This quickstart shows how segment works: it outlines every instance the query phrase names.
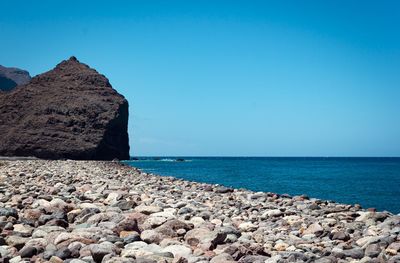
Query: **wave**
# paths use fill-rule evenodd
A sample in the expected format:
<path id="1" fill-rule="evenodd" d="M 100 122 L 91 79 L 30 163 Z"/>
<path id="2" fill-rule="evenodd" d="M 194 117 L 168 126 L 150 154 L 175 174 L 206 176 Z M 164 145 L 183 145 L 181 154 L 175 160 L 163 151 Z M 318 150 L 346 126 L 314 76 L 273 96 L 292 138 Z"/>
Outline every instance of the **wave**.
<path id="1" fill-rule="evenodd" d="M 175 159 L 165 158 L 163 159 L 159 160 L 161 161 L 166 162 L 175 162 L 176 160 Z"/>

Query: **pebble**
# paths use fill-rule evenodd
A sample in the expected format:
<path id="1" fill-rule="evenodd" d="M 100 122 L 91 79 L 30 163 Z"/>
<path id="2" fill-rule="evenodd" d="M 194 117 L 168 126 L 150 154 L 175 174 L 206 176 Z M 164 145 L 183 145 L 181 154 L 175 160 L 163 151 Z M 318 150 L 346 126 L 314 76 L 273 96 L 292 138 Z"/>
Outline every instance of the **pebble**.
<path id="1" fill-rule="evenodd" d="M 372 258 L 376 257 L 380 254 L 381 250 L 380 246 L 377 244 L 371 244 L 367 246 L 365 250 L 365 256 L 367 256 Z"/>
<path id="2" fill-rule="evenodd" d="M 12 216 L 10 217 L 18 218 L 18 211 L 14 208 L 0 208 L 0 216 L 4 216 L 7 217 Z"/>
<path id="3" fill-rule="evenodd" d="M 222 262 L 261 263 L 302 262 L 333 263 L 356 262 L 360 263 L 387 262 L 400 262 L 400 216 L 372 209 L 364 210 L 359 206 L 354 206 L 300 196 L 279 195 L 272 193 L 254 192 L 217 185 L 199 183 L 144 173 L 135 168 L 122 165 L 117 162 L 24 160 L 20 161 L 0 161 L 0 255 L 9 262 L 21 262 L 82 263 L 86 262 L 123 263 L 152 263 L 156 262 L 179 263 L 218 263 Z"/>
<path id="4" fill-rule="evenodd" d="M 171 245 L 162 249 L 162 252 L 168 252 L 172 253 L 174 257 L 182 257 L 187 259 L 190 258 L 191 254 L 192 254 L 192 250 L 190 247 L 182 245 Z"/>
<path id="5" fill-rule="evenodd" d="M 38 251 L 37 250 L 35 247 L 26 247 L 22 248 L 19 252 L 21 257 L 24 258 L 30 258 L 35 255 L 36 255 Z"/>

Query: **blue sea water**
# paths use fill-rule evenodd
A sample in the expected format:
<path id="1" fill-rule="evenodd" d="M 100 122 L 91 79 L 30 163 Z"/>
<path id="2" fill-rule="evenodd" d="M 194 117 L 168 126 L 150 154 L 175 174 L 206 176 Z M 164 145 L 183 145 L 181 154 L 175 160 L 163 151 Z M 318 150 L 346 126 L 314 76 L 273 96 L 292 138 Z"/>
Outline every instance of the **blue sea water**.
<path id="1" fill-rule="evenodd" d="M 137 167 L 146 172 L 200 182 L 215 183 L 237 188 L 244 188 L 257 191 L 273 192 L 283 194 L 298 195 L 305 194 L 312 197 L 350 204 L 360 204 L 365 208 L 373 207 L 381 211 L 385 210 L 395 213 L 400 213 L 400 158 L 302 158 L 296 157 L 290 158 L 274 157 L 178 157 L 186 160 L 178 163 L 174 157 L 168 158 L 139 158 L 139 160 L 125 162 L 132 166 Z"/>

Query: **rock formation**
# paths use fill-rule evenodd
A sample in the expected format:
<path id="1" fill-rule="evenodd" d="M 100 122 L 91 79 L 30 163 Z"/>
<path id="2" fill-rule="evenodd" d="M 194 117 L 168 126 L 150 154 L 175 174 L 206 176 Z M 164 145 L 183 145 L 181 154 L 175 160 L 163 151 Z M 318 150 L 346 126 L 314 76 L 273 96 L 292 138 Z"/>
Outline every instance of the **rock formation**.
<path id="1" fill-rule="evenodd" d="M 0 65 L 0 91 L 8 91 L 14 88 L 19 85 L 23 85 L 28 83 L 29 82 L 31 78 L 28 72 L 27 71 L 16 68 L 8 68 Z"/>
<path id="2" fill-rule="evenodd" d="M 33 78 L 28 84 L 19 86 L 10 92 L 0 94 L 0 156 L 32 156 L 49 159 L 59 159 L 66 158 L 71 159 L 110 160 L 115 158 L 122 159 L 129 159 L 129 146 L 127 129 L 128 119 L 128 101 L 113 89 L 107 78 L 88 66 L 79 62 L 75 57 L 71 58 L 58 64 L 54 69 Z"/>

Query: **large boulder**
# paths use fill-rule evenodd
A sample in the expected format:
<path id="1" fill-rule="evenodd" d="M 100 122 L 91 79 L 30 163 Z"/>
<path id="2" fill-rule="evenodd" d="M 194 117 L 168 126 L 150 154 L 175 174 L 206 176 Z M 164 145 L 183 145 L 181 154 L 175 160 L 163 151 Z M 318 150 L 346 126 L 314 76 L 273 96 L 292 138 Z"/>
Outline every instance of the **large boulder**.
<path id="1" fill-rule="evenodd" d="M 107 78 L 88 66 L 79 62 L 74 56 L 68 60 L 63 61 L 52 70 L 32 78 L 28 84 L 19 86 L 10 92 L 0 94 L 0 156 L 31 156 L 48 159 L 81 159 L 94 160 L 129 159 L 129 145 L 127 128 L 128 122 L 128 101 L 113 89 Z"/>
<path id="2" fill-rule="evenodd" d="M 0 91 L 9 91 L 16 87 L 16 86 L 21 85 L 27 84 L 30 80 L 31 78 L 29 74 L 27 71 L 16 68 L 11 68 L 5 67 L 0 65 Z"/>

